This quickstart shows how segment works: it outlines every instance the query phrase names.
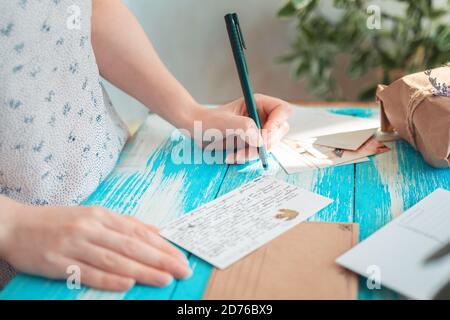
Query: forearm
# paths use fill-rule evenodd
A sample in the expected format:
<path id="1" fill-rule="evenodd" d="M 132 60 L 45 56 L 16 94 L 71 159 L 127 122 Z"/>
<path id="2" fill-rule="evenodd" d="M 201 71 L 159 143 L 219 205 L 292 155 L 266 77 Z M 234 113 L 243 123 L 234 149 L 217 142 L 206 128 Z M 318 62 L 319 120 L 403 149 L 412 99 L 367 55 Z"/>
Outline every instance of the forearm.
<path id="1" fill-rule="evenodd" d="M 2 259 L 6 258 L 6 251 L 8 244 L 8 240 L 12 232 L 14 220 L 15 219 L 20 207 L 22 205 L 4 196 L 0 196 L 0 258 Z"/>
<path id="2" fill-rule="evenodd" d="M 176 126 L 185 128 L 190 126 L 193 118 L 193 114 L 201 108 L 198 104 L 182 85 L 174 78 L 161 61 L 153 48 L 144 31 L 133 15 L 120 0 L 93 0 L 92 33 L 92 42 L 100 72 L 103 77 L 127 93 L 134 97 L 155 112 Z"/>

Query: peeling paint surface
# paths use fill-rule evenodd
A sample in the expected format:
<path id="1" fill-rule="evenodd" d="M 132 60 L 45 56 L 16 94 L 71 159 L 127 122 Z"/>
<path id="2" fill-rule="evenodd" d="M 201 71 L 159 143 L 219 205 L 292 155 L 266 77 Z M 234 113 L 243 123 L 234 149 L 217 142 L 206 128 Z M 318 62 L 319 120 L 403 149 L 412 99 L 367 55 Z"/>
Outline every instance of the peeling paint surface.
<path id="1" fill-rule="evenodd" d="M 335 201 L 309 220 L 316 221 L 354 222 L 359 224 L 361 241 L 439 187 L 450 189 L 450 170 L 432 168 L 426 164 L 418 153 L 405 142 L 399 141 L 391 144 L 392 151 L 372 157 L 368 162 L 316 170 L 287 176 L 274 158 L 270 159 L 270 171 L 265 173 L 258 161 L 236 166 L 196 164 L 189 165 L 173 163 L 170 152 L 188 142 L 185 138 L 173 134 L 174 128 L 152 114 L 128 143 L 114 171 L 84 204 L 103 206 L 125 215 L 132 215 L 145 222 L 161 226 L 169 221 L 198 207 L 222 195 L 263 174 L 269 174 L 332 199 Z M 213 267 L 202 260 L 185 252 L 188 257 L 194 272 L 190 279 L 174 282 L 165 288 L 161 289 L 138 285 L 125 293 L 114 293 L 84 288 L 80 290 L 68 290 L 65 283 L 22 274 L 17 275 L 0 294 L 0 299 L 201 299 Z M 367 290 L 365 279 L 360 278 L 359 299 L 392 299 L 399 298 L 397 294 L 387 289 L 377 290 Z M 329 112 L 364 117 L 378 117 L 378 112 L 373 109 L 352 108 L 348 109 L 334 108 Z"/>

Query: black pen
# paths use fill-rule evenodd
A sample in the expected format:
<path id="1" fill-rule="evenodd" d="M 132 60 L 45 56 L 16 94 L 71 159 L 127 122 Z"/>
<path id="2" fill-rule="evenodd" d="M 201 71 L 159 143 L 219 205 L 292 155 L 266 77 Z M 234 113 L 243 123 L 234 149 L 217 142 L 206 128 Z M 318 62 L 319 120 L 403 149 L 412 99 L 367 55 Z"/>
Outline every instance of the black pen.
<path id="1" fill-rule="evenodd" d="M 436 251 L 428 257 L 424 260 L 425 264 L 426 264 L 439 259 L 449 254 L 450 254 L 450 242 L 448 243 Z"/>
<path id="2" fill-rule="evenodd" d="M 234 58 L 236 65 L 242 89 L 248 114 L 255 122 L 260 131 L 262 128 L 257 109 L 256 103 L 254 99 L 253 92 L 250 82 L 244 51 L 246 47 L 239 21 L 236 13 L 231 13 L 226 15 L 225 16 L 225 20 Z M 258 152 L 264 169 L 268 170 L 268 157 L 264 146 L 262 145 L 258 147 Z"/>

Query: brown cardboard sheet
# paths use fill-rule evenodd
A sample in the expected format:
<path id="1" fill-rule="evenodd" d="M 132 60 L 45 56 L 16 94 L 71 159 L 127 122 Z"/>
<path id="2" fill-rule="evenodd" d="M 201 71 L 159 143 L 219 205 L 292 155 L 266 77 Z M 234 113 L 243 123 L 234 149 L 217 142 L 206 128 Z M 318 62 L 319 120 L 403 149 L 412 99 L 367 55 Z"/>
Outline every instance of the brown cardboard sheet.
<path id="1" fill-rule="evenodd" d="M 358 224 L 343 223 L 304 222 L 293 228 L 241 260 L 224 270 L 214 269 L 203 298 L 208 300 L 225 299 L 356 299 L 357 293 L 357 276 L 339 266 L 335 262 L 336 258 L 353 247 L 358 241 Z"/>

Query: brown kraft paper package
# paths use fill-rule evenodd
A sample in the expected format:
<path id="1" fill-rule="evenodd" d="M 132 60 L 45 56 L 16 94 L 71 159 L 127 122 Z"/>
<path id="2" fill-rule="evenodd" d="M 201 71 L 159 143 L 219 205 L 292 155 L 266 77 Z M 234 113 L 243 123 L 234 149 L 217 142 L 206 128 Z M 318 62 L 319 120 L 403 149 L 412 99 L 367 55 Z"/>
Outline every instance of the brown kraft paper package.
<path id="1" fill-rule="evenodd" d="M 377 92 L 377 99 L 380 103 L 381 111 L 381 130 L 386 132 L 396 130 L 400 136 L 411 144 L 417 150 L 421 153 L 426 162 L 435 167 L 445 168 L 450 166 L 450 87 L 450 65 L 405 76 L 388 86 L 379 86 Z"/>

